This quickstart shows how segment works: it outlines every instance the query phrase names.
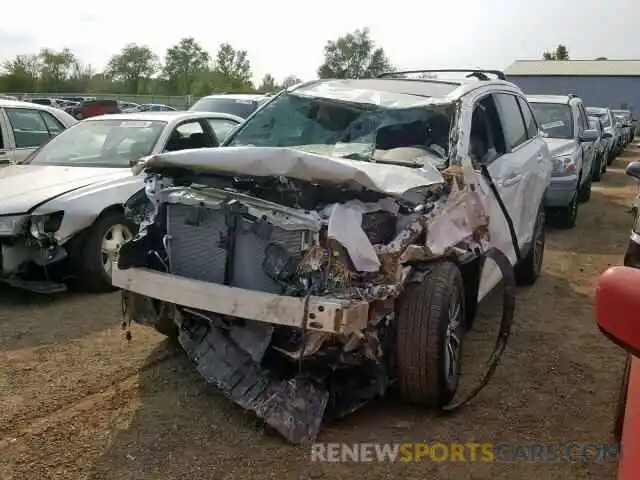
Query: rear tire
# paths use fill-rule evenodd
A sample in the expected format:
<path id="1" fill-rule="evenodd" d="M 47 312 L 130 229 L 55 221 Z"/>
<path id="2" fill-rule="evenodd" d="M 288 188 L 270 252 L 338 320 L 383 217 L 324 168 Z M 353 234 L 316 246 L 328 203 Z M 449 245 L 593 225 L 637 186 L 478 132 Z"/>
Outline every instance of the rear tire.
<path id="1" fill-rule="evenodd" d="M 540 205 L 537 215 L 533 233 L 532 244 L 529 252 L 515 268 L 515 276 L 517 285 L 533 285 L 539 277 L 542 267 L 545 244 L 545 232 L 544 228 L 545 222 L 545 209 Z"/>
<path id="2" fill-rule="evenodd" d="M 464 329 L 465 308 L 463 282 L 461 272 L 453 262 L 443 261 L 430 265 L 428 274 L 423 282 L 408 284 L 397 304 L 397 331 L 396 346 L 397 374 L 401 393 L 408 401 L 439 407 L 446 405 L 454 396 L 458 387 L 460 371 L 460 359 Z"/>

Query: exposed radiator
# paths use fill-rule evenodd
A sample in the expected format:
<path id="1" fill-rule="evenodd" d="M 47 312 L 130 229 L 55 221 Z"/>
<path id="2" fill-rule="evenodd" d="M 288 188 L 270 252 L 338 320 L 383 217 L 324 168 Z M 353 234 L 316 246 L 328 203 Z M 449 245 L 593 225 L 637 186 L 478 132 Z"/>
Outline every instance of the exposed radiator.
<path id="1" fill-rule="evenodd" d="M 222 211 L 177 204 L 167 204 L 167 232 L 170 236 L 169 254 L 172 273 L 189 278 L 216 283 L 224 283 L 227 264 L 228 246 L 231 241 L 227 217 Z M 278 243 L 292 253 L 300 251 L 308 232 L 304 230 L 285 230 L 272 225 L 267 228 L 255 228 L 253 222 L 244 218 L 240 218 L 237 226 L 233 250 L 234 261 L 230 267 L 230 285 L 252 290 L 280 293 L 281 286 L 265 274 L 262 268 L 266 247 L 271 243 Z"/>

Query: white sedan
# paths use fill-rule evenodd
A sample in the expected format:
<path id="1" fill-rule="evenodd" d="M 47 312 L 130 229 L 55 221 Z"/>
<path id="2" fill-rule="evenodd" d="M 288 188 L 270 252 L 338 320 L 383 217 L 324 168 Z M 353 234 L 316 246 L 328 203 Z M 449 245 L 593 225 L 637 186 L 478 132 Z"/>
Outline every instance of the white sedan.
<path id="1" fill-rule="evenodd" d="M 122 243 L 133 236 L 133 227 L 123 214 L 123 203 L 143 187 L 143 178 L 134 176 L 130 167 L 142 157 L 162 152 L 197 148 L 216 147 L 244 119 L 232 115 L 208 112 L 145 112 L 141 113 L 104 115 L 86 119 L 53 138 L 22 162 L 0 169 L 0 280 L 14 286 L 38 292 L 49 293 L 66 289 L 63 278 L 74 277 L 90 291 L 106 291 L 112 289 L 111 278 L 112 265 Z"/>

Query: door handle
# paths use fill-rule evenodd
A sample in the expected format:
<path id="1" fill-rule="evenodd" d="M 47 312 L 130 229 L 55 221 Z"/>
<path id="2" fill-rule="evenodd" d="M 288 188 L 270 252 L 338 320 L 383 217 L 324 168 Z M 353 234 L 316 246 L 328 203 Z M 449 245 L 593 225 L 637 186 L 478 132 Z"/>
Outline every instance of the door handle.
<path id="1" fill-rule="evenodd" d="M 523 175 L 515 174 L 517 175 L 510 176 L 506 178 L 503 182 L 503 186 L 507 187 L 515 185 L 521 182 L 523 177 L 521 176 Z"/>
<path id="2" fill-rule="evenodd" d="M 8 150 L 0 150 L 0 164 L 3 163 L 10 163 L 10 159 L 8 157 Z"/>

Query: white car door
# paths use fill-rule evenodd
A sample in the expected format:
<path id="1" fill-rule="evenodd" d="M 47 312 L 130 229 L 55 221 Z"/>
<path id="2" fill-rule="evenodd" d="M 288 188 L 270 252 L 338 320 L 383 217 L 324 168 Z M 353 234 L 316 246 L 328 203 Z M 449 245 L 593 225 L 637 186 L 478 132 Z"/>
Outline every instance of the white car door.
<path id="1" fill-rule="evenodd" d="M 538 209 L 548 183 L 551 170 L 550 156 L 544 140 L 540 137 L 536 123 L 526 101 L 514 92 L 503 92 L 480 96 L 473 101 L 472 109 L 481 108 L 486 119 L 491 153 L 479 163 L 484 163 L 512 221 L 520 249 L 531 241 Z M 495 196 L 485 179 L 479 175 L 479 186 L 484 198 L 489 219 L 490 245 L 499 249 L 508 256 L 512 264 L 516 264 L 516 254 L 506 218 Z M 500 281 L 501 275 L 496 265 L 490 262 L 483 268 L 477 300 L 484 298 Z M 475 115 L 472 114 L 472 124 L 469 130 L 472 139 L 478 129 L 474 127 Z M 528 108 L 523 114 L 523 106 Z"/>
<path id="2" fill-rule="evenodd" d="M 493 179 L 512 219 L 518 239 L 518 243 L 521 248 L 531 240 L 539 206 L 546 184 L 540 181 L 539 172 L 541 163 L 545 161 L 544 148 L 539 140 L 537 130 L 526 124 L 519 96 L 508 93 L 499 93 L 493 95 L 499 115 L 505 143 L 506 153 L 497 159 L 488 168 Z M 528 109 L 527 114 L 532 114 Z"/>

